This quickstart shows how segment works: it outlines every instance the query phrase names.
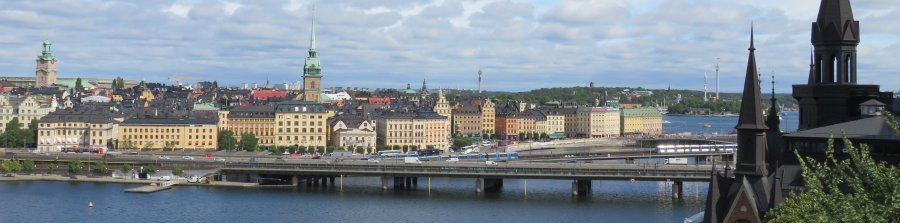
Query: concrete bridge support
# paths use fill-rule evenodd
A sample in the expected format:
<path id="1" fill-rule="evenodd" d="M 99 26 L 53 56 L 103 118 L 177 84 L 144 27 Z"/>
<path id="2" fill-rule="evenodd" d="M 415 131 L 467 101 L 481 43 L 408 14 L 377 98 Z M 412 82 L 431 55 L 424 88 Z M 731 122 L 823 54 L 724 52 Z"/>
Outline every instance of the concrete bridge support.
<path id="1" fill-rule="evenodd" d="M 681 199 L 681 198 L 683 194 L 683 181 L 674 181 L 672 185 L 672 198 L 675 199 Z"/>
<path id="2" fill-rule="evenodd" d="M 382 188 L 383 190 L 387 190 L 388 188 L 388 178 L 387 176 L 383 176 L 381 177 L 382 183 Z"/>
<path id="3" fill-rule="evenodd" d="M 326 177 L 320 177 L 321 182 L 322 186 L 323 187 L 327 187 L 328 185 L 328 178 Z"/>
<path id="4" fill-rule="evenodd" d="M 485 178 L 484 181 L 484 191 L 487 193 L 499 193 L 502 189 L 503 183 L 503 179 L 501 178 Z"/>
<path id="5" fill-rule="evenodd" d="M 412 184 L 415 186 L 417 186 L 418 182 L 418 177 L 412 177 Z"/>
<path id="6" fill-rule="evenodd" d="M 590 180 L 573 180 L 572 185 L 572 195 L 575 196 L 586 196 L 591 192 L 592 188 L 592 181 Z"/>
<path id="7" fill-rule="evenodd" d="M 299 179 L 297 175 L 292 175 L 291 181 L 291 185 L 295 187 L 297 187 L 299 184 Z"/>
<path id="8" fill-rule="evenodd" d="M 333 176 L 331 176 L 329 177 L 330 185 L 334 186 L 335 184 L 335 177 Z"/>
<path id="9" fill-rule="evenodd" d="M 409 189 L 410 187 L 411 189 L 412 183 L 412 177 L 404 177 L 405 179 L 405 188 Z"/>
<path id="10" fill-rule="evenodd" d="M 481 193 L 482 191 L 482 179 L 480 178 L 476 178 L 475 187 L 475 192 L 477 193 Z"/>

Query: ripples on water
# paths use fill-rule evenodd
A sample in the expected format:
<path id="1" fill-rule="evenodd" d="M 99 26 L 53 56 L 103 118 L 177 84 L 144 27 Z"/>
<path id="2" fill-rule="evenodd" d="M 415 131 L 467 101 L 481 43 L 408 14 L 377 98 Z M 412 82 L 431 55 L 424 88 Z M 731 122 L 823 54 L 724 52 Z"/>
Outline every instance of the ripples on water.
<path id="1" fill-rule="evenodd" d="M 88 183 L 48 182 L 16 182 L 0 183 L 0 196 L 8 206 L 0 214 L 0 222 L 56 222 L 66 220 L 78 222 L 487 222 L 675 222 L 702 210 L 706 194 L 706 183 L 684 183 L 684 200 L 671 200 L 671 184 L 664 182 L 593 181 L 593 192 L 587 197 L 571 197 L 571 180 L 528 180 L 526 196 L 524 179 L 505 179 L 502 192 L 497 194 L 474 194 L 474 179 L 432 178 L 430 194 L 427 178 L 420 178 L 418 186 L 411 190 L 381 190 L 379 178 L 362 178 L 344 178 L 344 192 L 339 187 L 319 188 L 220 188 L 185 186 L 151 194 L 138 194 L 124 193 L 123 189 L 137 185 Z M 95 208 L 86 208 L 89 201 L 93 202 Z"/>

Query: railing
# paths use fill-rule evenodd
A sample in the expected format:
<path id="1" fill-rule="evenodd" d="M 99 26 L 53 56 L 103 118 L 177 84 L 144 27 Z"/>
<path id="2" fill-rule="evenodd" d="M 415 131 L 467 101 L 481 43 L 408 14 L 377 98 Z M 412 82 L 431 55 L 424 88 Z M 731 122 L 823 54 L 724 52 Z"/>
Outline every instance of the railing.
<path id="1" fill-rule="evenodd" d="M 290 164 L 268 163 L 228 163 L 222 171 L 277 172 L 282 173 L 286 172 L 316 174 L 348 174 L 371 175 L 417 175 L 463 177 L 493 177 L 516 178 L 581 178 L 604 179 L 663 179 L 708 180 L 712 171 L 710 166 L 641 165 L 570 165 L 554 166 L 548 165 L 533 167 L 515 165 L 493 166 L 422 165 L 394 165 L 374 164 L 370 165 L 358 164 Z"/>

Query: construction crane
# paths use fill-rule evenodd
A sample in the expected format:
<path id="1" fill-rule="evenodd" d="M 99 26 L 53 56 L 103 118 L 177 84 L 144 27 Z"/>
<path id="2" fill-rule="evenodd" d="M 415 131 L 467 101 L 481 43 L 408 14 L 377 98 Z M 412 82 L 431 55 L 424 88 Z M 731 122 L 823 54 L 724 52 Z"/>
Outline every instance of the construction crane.
<path id="1" fill-rule="evenodd" d="M 168 76 L 168 80 L 174 80 L 178 86 L 180 86 L 182 85 L 182 81 L 187 80 L 199 80 L 199 78 L 194 77 L 184 76 L 180 74 L 176 74 L 174 75 Z"/>

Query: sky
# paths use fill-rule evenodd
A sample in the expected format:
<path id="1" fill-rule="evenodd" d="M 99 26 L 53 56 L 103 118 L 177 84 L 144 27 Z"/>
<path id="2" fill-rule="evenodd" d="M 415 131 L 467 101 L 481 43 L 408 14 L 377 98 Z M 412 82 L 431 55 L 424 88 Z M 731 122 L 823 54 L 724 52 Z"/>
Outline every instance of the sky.
<path id="1" fill-rule="evenodd" d="M 790 92 L 791 84 L 803 84 L 808 77 L 811 25 L 818 12 L 819 0 L 765 0 L 743 1 L 707 0 L 369 0 L 201 0 L 154 0 L 132 1 L 104 0 L 2 1 L 0 7 L 0 76 L 33 76 L 36 55 L 40 54 L 42 40 L 51 39 L 60 77 L 123 78 L 168 83 L 167 76 L 176 74 L 238 87 L 242 83 L 282 83 L 299 81 L 309 45 L 311 17 L 315 10 L 318 54 L 323 67 L 323 87 L 405 88 L 407 83 L 419 88 L 424 78 L 432 88 L 477 89 L 477 69 L 483 69 L 485 90 L 524 91 L 540 88 L 595 85 L 703 90 L 703 74 L 709 75 L 710 91 L 715 91 L 715 64 L 720 66 L 720 87 L 722 92 L 740 92 L 746 67 L 750 25 L 754 23 L 758 65 L 767 83 L 774 72 L 777 92 Z M 855 19 L 860 21 L 861 42 L 858 48 L 858 82 L 862 84 L 882 84 L 882 90 L 900 90 L 900 25 L 900 4 L 895 0 L 857 0 L 852 2 Z"/>

